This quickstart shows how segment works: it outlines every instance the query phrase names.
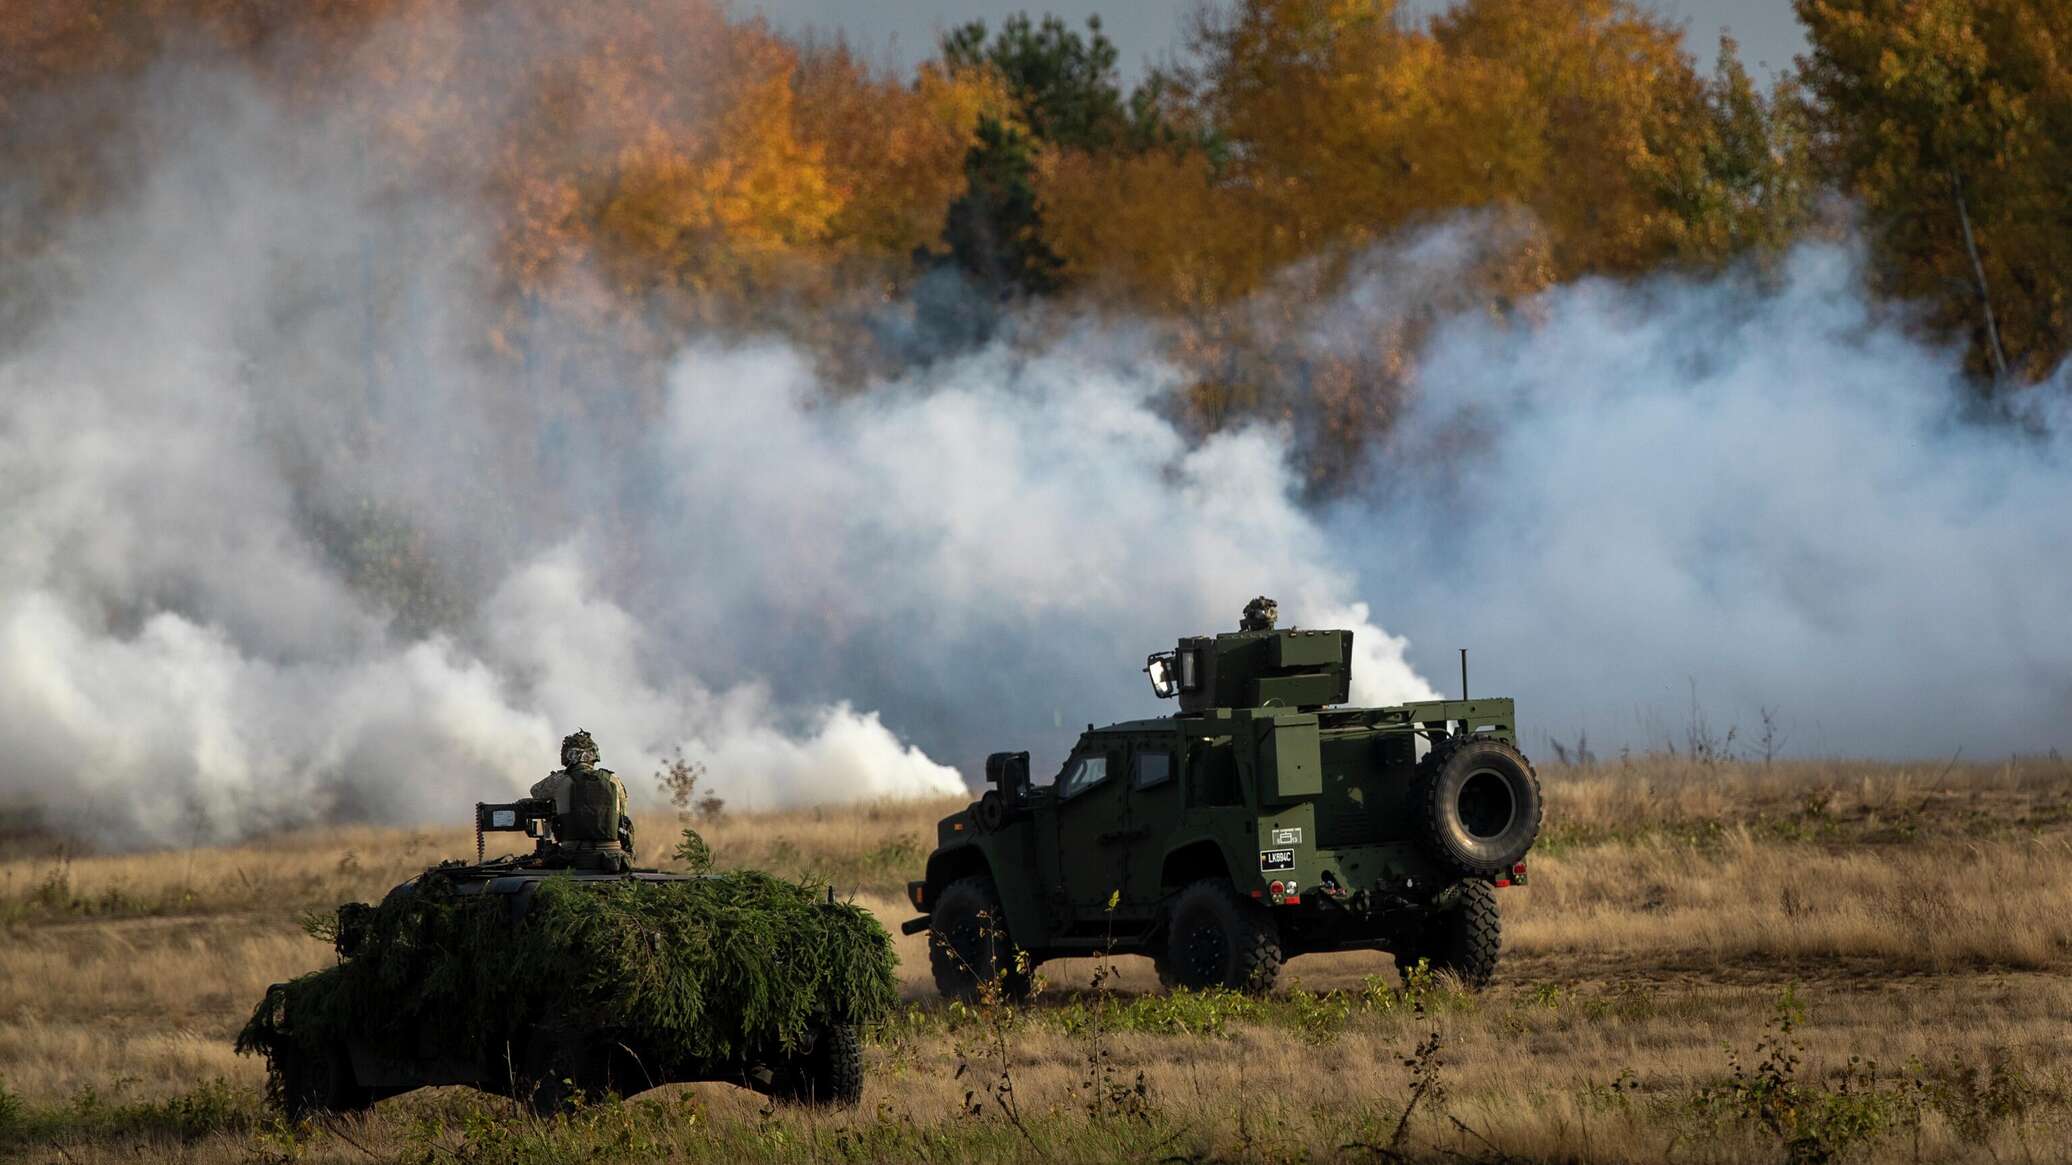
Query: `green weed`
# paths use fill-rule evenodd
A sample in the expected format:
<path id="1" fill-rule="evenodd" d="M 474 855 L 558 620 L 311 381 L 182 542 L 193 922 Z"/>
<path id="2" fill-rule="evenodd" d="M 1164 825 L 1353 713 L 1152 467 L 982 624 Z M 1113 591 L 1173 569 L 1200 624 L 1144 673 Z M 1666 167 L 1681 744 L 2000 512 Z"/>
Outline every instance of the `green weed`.
<path id="1" fill-rule="evenodd" d="M 1904 1088 L 1880 1079 L 1876 1064 L 1851 1057 L 1846 1069 L 1831 1081 L 1804 1081 L 1799 1074 L 1804 1048 L 1795 1035 L 1806 1014 L 1792 987 L 1780 996 L 1769 1034 L 1755 1045 L 1753 1066 L 1744 1065 L 1740 1052 L 1728 1051 L 1730 1077 L 1724 1084 L 1698 1091 L 1699 1111 L 1715 1119 L 1737 1119 L 1762 1129 L 1777 1141 L 1790 1165 L 1825 1165 L 1886 1134 L 1919 1108 L 1910 1105 Z"/>
<path id="2" fill-rule="evenodd" d="M 1182 989 L 1168 993 L 1127 998 L 1113 997 L 1093 1002 L 1075 1001 L 1049 1010 L 1042 1016 L 1069 1035 L 1079 1035 L 1097 1022 L 1111 1031 L 1226 1038 L 1233 1022 L 1257 1022 L 1266 1008 L 1261 1000 L 1219 987 L 1197 991 Z"/>
<path id="3" fill-rule="evenodd" d="M 1285 997 L 1284 1004 L 1292 1026 L 1304 1042 L 1321 1046 L 1335 1042 L 1342 1033 L 1365 997 L 1336 990 L 1317 995 L 1298 986 L 1292 988 Z"/>
<path id="4" fill-rule="evenodd" d="M 82 1089 L 66 1102 L 54 1105 L 30 1105 L 0 1087 L 0 1142 L 43 1142 L 74 1136 L 171 1138 L 190 1143 L 220 1133 L 240 1133 L 258 1126 L 262 1115 L 259 1094 L 216 1078 L 189 1091 L 162 1099 L 143 1101 L 112 1101 L 91 1088 Z"/>

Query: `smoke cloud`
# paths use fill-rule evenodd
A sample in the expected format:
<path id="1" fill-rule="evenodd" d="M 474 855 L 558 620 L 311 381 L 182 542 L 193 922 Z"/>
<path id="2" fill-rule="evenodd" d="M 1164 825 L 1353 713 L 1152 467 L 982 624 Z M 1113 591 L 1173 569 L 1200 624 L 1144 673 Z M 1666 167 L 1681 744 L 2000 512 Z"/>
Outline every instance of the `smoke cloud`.
<path id="1" fill-rule="evenodd" d="M 1386 619 L 1418 645 L 1411 661 L 1437 668 L 1448 645 L 1473 645 L 1482 690 L 1517 694 L 1526 723 L 1568 742 L 1587 733 L 1598 751 L 1735 739 L 1734 752 L 1758 748 L 1767 709 L 1775 742 L 1791 752 L 1987 758 L 2066 746 L 2072 702 L 2072 590 L 2058 583 L 2072 566 L 2072 453 L 2065 434 L 2066 375 L 2017 397 L 2013 416 L 1990 416 L 1960 374 L 1957 354 L 1923 347 L 1865 299 L 1862 253 L 1844 245 L 1801 248 L 1769 287 L 1740 278 L 1579 283 L 1541 296 L 1533 328 L 1507 331 L 1461 317 L 1428 344 L 1418 402 L 1375 459 L 1381 487 L 1331 520 Z"/>
<path id="2" fill-rule="evenodd" d="M 609 357 L 515 378 L 473 347 L 497 322 L 472 273 L 487 268 L 485 231 L 461 208 L 426 194 L 406 204 L 365 178 L 357 126 L 282 112 L 232 77 L 158 76 L 164 150 L 134 196 L 77 228 L 31 278 L 40 317 L 0 351 L 0 705 L 0 793 L 113 843 L 193 844 L 329 816 L 379 821 L 462 820 L 471 800 L 509 797 L 552 767 L 559 735 L 586 726 L 639 798 L 655 796 L 646 775 L 676 750 L 707 767 L 706 787 L 742 807 L 959 791 L 988 748 L 1062 746 L 1079 723 L 1156 711 L 1137 667 L 1174 636 L 1228 623 L 1255 590 L 1360 633 L 1362 696 L 1380 701 L 1427 694 L 1392 638 L 1374 626 L 1320 524 L 1297 503 L 1284 434 L 1249 428 L 1194 445 L 1164 414 L 1171 385 L 1141 335 L 1092 323 L 1037 352 L 998 346 L 843 395 L 830 392 L 801 353 L 752 335 L 691 337 L 659 389 L 621 382 Z"/>
<path id="3" fill-rule="evenodd" d="M 660 386 L 626 382 L 609 355 L 509 368 L 479 351 L 495 313 L 478 281 L 491 240 L 467 207 L 427 193 L 403 203 L 368 179 L 357 126 L 284 113 L 231 77 L 160 76 L 163 150 L 134 195 L 78 228 L 27 280 L 39 310 L 0 357 L 0 792 L 116 844 L 207 842 L 333 815 L 382 822 L 462 821 L 470 801 L 511 797 L 552 766 L 559 735 L 585 726 L 640 799 L 657 764 L 680 749 L 731 804 L 758 807 L 961 790 L 988 750 L 1029 747 L 1050 767 L 1084 724 L 1162 713 L 1138 670 L 1147 651 L 1230 625 L 1253 593 L 1275 595 L 1287 622 L 1355 629 L 1357 702 L 1429 698 L 1459 645 L 1473 648 L 1475 691 L 1517 695 L 1529 739 L 1587 733 L 1598 750 L 1688 741 L 1698 705 L 1710 733 L 1751 735 L 1768 708 L 1789 751 L 1971 754 L 2061 746 L 2072 701 L 2072 515 L 2062 426 L 1970 418 L 1953 355 L 1919 346 L 1867 304 L 1854 250 L 1809 247 L 1770 283 L 1668 279 L 1557 288 L 1510 326 L 1468 314 L 1441 325 L 1423 348 L 1416 399 L 1370 465 L 1371 489 L 1324 506 L 1305 502 L 1300 445 L 1287 428 L 1255 423 L 1196 440 L 1173 420 L 1180 374 L 1160 363 L 1156 325 L 1086 316 L 834 392 L 805 353 L 755 334 L 688 336 Z M 1470 218 L 1376 252 L 1365 279 L 1317 312 L 1316 346 L 1350 345 L 1423 302 L 1493 236 Z"/>

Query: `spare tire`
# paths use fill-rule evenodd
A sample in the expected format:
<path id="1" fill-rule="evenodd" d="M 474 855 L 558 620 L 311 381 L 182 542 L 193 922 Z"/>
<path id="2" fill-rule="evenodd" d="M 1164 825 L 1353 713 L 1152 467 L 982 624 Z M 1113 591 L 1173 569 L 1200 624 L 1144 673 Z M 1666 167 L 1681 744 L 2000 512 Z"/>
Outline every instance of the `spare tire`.
<path id="1" fill-rule="evenodd" d="M 1538 835 L 1542 818 L 1542 801 L 1536 773 L 1522 753 L 1508 743 L 1490 737 L 1464 737 L 1442 742 L 1420 762 L 1419 784 L 1413 802 L 1419 814 L 1418 832 L 1428 854 L 1453 874 L 1484 879 L 1505 874 L 1526 855 Z"/>

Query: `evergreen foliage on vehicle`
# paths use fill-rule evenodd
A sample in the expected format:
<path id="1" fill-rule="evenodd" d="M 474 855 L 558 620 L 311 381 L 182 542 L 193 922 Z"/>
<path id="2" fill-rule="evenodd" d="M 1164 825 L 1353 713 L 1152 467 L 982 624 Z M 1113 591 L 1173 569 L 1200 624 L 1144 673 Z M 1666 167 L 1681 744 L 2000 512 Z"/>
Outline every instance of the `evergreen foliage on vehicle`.
<path id="1" fill-rule="evenodd" d="M 378 906 L 354 911 L 352 958 L 270 989 L 236 1041 L 239 1053 L 271 1052 L 290 1043 L 313 1049 L 353 1032 L 384 1054 L 407 1058 L 428 1046 L 500 1060 L 537 1025 L 639 1032 L 661 1052 L 688 1060 L 717 1060 L 749 1051 L 792 1051 L 819 1025 L 876 1022 L 895 1002 L 894 956 L 884 929 L 862 907 L 825 900 L 819 889 L 750 871 L 672 882 L 545 880 L 521 922 L 511 922 L 505 895 L 456 895 L 453 875 L 437 868 Z"/>

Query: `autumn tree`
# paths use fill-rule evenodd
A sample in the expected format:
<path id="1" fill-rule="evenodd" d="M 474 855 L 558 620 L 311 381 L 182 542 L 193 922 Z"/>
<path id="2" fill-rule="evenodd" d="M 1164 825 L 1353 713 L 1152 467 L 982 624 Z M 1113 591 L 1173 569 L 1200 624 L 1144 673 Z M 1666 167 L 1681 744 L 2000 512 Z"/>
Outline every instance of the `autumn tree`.
<path id="1" fill-rule="evenodd" d="M 966 154 L 978 141 L 980 120 L 1011 118 L 1012 104 L 998 75 L 986 69 L 951 69 L 934 62 L 922 64 L 911 81 L 874 74 L 840 44 L 805 52 L 796 80 L 798 133 L 818 145 L 841 206 L 828 224 L 837 262 L 848 264 L 866 281 L 895 287 L 910 274 L 913 253 L 937 245 L 951 204 L 966 190 Z"/>
<path id="2" fill-rule="evenodd" d="M 1873 239 L 1877 279 L 1886 292 L 1927 304 L 1936 331 L 1966 339 L 1973 368 L 1998 383 L 2039 379 L 2057 365 L 2072 341 L 2072 216 L 2064 197 L 2064 176 L 2072 170 L 2072 8 L 2053 0 L 1795 0 L 1812 48 L 1799 64 L 1803 83 L 1814 99 L 1821 148 L 1835 181 L 1861 201 Z"/>
<path id="3" fill-rule="evenodd" d="M 1700 82 L 1699 104 L 1692 115 L 1650 130 L 1663 159 L 1653 191 L 1670 216 L 1665 226 L 1672 258 L 1684 264 L 1711 268 L 1750 258 L 1768 268 L 1813 225 L 1821 190 L 1812 156 L 1806 102 L 1794 80 L 1784 77 L 1768 94 L 1759 89 L 1741 61 L 1733 38 L 1723 35 L 1712 78 Z"/>

